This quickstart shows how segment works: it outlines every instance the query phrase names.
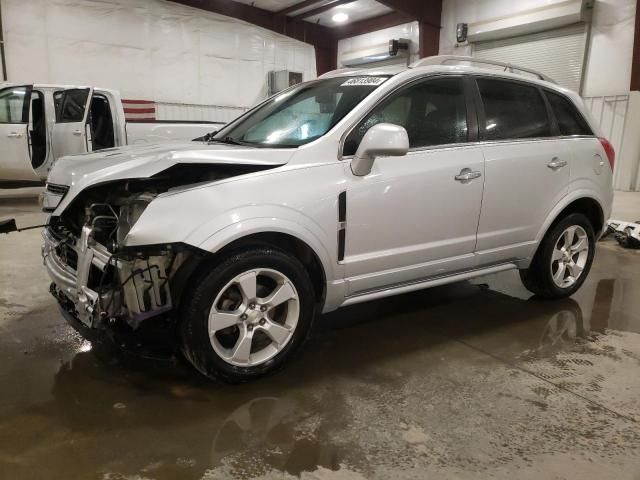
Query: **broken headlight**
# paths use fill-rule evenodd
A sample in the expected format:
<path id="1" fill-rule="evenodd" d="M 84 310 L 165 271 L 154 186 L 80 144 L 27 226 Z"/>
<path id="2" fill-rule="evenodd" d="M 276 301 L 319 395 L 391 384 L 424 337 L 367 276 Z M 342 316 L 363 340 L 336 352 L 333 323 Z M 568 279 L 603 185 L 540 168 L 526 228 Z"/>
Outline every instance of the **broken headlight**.
<path id="1" fill-rule="evenodd" d="M 116 241 L 118 245 L 122 245 L 126 237 L 129 233 L 134 224 L 135 224 L 151 201 L 155 198 L 155 194 L 144 192 L 132 196 L 125 200 L 121 205 L 117 224 Z"/>

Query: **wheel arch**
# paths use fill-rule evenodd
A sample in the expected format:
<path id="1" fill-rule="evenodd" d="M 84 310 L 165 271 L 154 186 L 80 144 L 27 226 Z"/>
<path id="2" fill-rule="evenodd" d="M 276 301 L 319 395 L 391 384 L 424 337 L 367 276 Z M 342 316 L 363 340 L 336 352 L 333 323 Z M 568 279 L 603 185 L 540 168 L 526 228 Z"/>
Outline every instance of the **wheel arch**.
<path id="1" fill-rule="evenodd" d="M 331 247 L 326 245 L 320 238 L 318 234 L 298 222 L 280 218 L 247 218 L 236 224 L 229 225 L 208 238 L 196 247 L 209 253 L 209 259 L 215 261 L 229 252 L 250 246 L 270 246 L 294 255 L 303 265 L 309 274 L 312 281 L 317 299 L 323 307 L 327 294 L 327 283 L 341 277 L 336 257 L 329 254 Z"/>
<path id="2" fill-rule="evenodd" d="M 605 222 L 603 209 L 599 201 L 593 197 L 587 196 L 583 196 L 575 199 L 562 208 L 547 225 L 542 236 L 539 238 L 542 239 L 551 228 L 568 215 L 575 213 L 583 213 L 589 220 L 594 229 L 596 236 L 599 236 L 603 229 Z"/>
<path id="3" fill-rule="evenodd" d="M 323 264 L 315 250 L 303 240 L 291 234 L 278 231 L 263 231 L 249 234 L 228 242 L 214 253 L 215 257 L 224 256 L 234 251 L 252 247 L 263 246 L 269 246 L 290 253 L 300 261 L 307 272 L 312 282 L 317 301 L 323 304 L 326 294 L 326 287 L 327 277 Z"/>
<path id="4" fill-rule="evenodd" d="M 605 225 L 604 210 L 600 201 L 595 196 L 589 195 L 577 195 L 568 199 L 564 202 L 560 204 L 553 210 L 540 230 L 536 238 L 536 247 L 534 253 L 531 258 L 533 259 L 538 251 L 543 239 L 550 230 L 559 222 L 564 218 L 573 213 L 582 213 L 588 218 L 594 229 L 594 231 L 597 239 L 602 232 Z"/>

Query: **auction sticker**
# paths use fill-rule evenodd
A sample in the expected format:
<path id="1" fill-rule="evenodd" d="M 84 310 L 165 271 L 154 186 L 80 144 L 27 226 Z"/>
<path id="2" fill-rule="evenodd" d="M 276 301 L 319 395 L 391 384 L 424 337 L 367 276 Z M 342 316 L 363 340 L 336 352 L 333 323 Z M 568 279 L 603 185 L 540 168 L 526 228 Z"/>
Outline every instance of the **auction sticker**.
<path id="1" fill-rule="evenodd" d="M 387 80 L 387 77 L 382 77 L 365 76 L 359 77 L 351 78 L 340 85 L 342 86 L 379 86 Z"/>

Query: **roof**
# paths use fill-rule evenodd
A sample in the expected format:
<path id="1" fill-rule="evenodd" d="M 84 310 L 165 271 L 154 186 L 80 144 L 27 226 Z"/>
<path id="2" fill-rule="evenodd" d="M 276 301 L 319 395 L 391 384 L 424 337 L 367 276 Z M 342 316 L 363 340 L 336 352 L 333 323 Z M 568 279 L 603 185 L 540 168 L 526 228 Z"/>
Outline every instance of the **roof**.
<path id="1" fill-rule="evenodd" d="M 423 58 L 408 66 L 402 65 L 394 65 L 364 68 L 344 68 L 325 73 L 319 78 L 360 75 L 372 76 L 381 75 L 396 75 L 406 72 L 415 71 L 438 73 L 438 72 L 487 74 L 516 79 L 524 79 L 556 89 L 567 90 L 559 86 L 550 78 L 544 74 L 528 68 L 502 62 L 497 62 L 471 57 L 444 55 Z"/>

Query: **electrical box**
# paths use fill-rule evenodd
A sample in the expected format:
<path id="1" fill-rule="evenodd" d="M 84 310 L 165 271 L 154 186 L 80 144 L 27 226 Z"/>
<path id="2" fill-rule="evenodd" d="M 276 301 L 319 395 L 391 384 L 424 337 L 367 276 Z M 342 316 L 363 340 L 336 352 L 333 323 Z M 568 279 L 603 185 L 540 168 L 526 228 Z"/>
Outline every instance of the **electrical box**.
<path id="1" fill-rule="evenodd" d="M 286 89 L 287 88 L 302 82 L 303 78 L 302 73 L 285 70 L 278 71 L 271 71 L 268 75 L 268 83 L 269 95 L 272 95 Z"/>

